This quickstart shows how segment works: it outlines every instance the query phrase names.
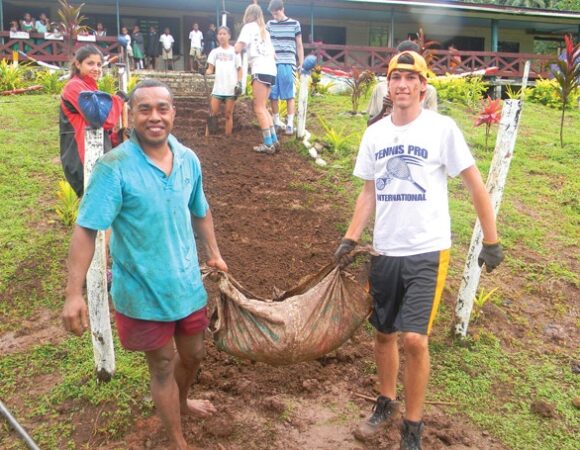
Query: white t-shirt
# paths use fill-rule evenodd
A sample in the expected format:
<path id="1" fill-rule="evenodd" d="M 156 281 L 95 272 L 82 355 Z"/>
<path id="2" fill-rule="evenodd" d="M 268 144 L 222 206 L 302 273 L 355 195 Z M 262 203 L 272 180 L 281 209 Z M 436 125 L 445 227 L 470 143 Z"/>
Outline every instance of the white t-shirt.
<path id="1" fill-rule="evenodd" d="M 251 22 L 243 26 L 237 41 L 245 44 L 248 55 L 248 63 L 251 69 L 251 74 L 263 74 L 276 76 L 277 72 L 275 58 L 275 52 L 269 35 L 266 31 L 266 39 L 262 40 L 259 27 L 256 22 Z"/>
<path id="2" fill-rule="evenodd" d="M 213 49 L 209 54 L 207 62 L 215 67 L 215 76 L 212 94 L 223 96 L 233 96 L 235 87 L 238 80 L 237 73 L 237 69 L 241 67 L 241 59 L 239 54 L 236 54 L 233 46 L 230 46 L 226 49 L 220 47 Z"/>
<path id="3" fill-rule="evenodd" d="M 451 235 L 448 202 L 447 175 L 453 177 L 474 164 L 474 160 L 460 130 L 452 119 L 429 110 L 422 110 L 421 114 L 412 122 L 404 126 L 394 126 L 389 115 L 368 127 L 363 136 L 353 174 L 363 179 L 375 181 L 376 206 L 373 245 L 376 251 L 386 256 L 405 256 L 447 249 L 451 247 Z"/>
<path id="4" fill-rule="evenodd" d="M 189 38 L 191 42 L 191 48 L 203 49 L 202 41 L 203 43 L 203 33 L 199 30 L 192 30 L 189 35 Z"/>
<path id="5" fill-rule="evenodd" d="M 171 50 L 172 48 L 173 43 L 175 42 L 173 36 L 169 34 L 161 34 L 159 40 L 162 44 L 163 48 L 167 51 Z"/>

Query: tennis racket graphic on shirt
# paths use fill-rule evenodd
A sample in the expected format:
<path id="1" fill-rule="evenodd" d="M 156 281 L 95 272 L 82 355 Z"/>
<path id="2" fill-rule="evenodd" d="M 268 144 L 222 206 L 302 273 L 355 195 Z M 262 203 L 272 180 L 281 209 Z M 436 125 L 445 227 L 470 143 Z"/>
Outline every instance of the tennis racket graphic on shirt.
<path id="1" fill-rule="evenodd" d="M 388 176 L 376 179 L 376 186 L 378 190 L 384 189 L 392 180 L 394 178 L 412 183 L 417 189 L 423 193 L 427 192 L 424 188 L 413 180 L 408 164 L 421 166 L 421 159 L 412 156 L 404 155 L 391 158 L 387 163 L 387 175 Z"/>

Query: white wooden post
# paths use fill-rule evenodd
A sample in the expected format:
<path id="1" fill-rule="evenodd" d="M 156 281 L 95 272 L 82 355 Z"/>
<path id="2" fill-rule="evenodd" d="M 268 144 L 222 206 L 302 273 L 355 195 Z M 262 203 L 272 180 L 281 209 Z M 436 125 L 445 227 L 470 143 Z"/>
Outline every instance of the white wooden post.
<path id="1" fill-rule="evenodd" d="M 493 157 L 486 185 L 490 196 L 495 216 L 497 217 L 510 165 L 513 155 L 523 104 L 523 94 L 527 84 L 530 62 L 527 60 L 522 81 L 522 97 L 518 100 L 505 100 Z M 481 273 L 477 260 L 482 247 L 483 236 L 479 220 L 477 220 L 474 228 L 457 299 L 455 312 L 456 314 L 455 333 L 462 337 L 466 337 L 470 317 Z"/>
<path id="2" fill-rule="evenodd" d="M 118 80 L 119 90 L 124 92 L 124 93 L 128 94 L 127 90 L 129 75 L 128 66 L 124 64 L 117 64 L 118 74 Z"/>
<path id="3" fill-rule="evenodd" d="M 86 285 L 93 351 L 96 368 L 96 373 L 98 381 L 110 381 L 115 371 L 115 359 L 109 311 L 108 300 L 106 266 L 105 237 L 104 231 L 98 231 L 95 244 L 95 253 L 87 274 Z M 94 129 L 86 128 L 85 136 L 84 185 L 86 189 L 96 161 L 103 154 L 104 136 L 103 128 Z"/>
<path id="4" fill-rule="evenodd" d="M 129 74 L 127 66 L 124 64 L 117 64 L 118 74 L 118 89 L 126 94 L 129 94 L 128 90 Z M 124 103 L 122 113 L 119 119 L 119 127 L 127 129 L 128 125 L 128 107 L 127 103 Z"/>
<path id="5" fill-rule="evenodd" d="M 302 71 L 301 75 L 300 84 L 299 97 L 298 101 L 297 122 L 297 138 L 301 139 L 304 137 L 306 130 L 306 121 L 308 101 L 308 92 L 311 78 L 310 71 L 306 72 Z"/>

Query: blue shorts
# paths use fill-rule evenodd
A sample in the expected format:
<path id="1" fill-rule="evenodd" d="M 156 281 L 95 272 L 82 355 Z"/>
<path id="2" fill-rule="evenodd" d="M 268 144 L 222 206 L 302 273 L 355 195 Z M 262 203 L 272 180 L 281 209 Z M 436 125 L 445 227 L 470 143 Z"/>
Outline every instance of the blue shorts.
<path id="1" fill-rule="evenodd" d="M 293 99 L 295 96 L 295 72 L 294 65 L 290 64 L 277 64 L 277 72 L 276 81 L 272 88 L 269 98 L 272 100 L 284 100 Z"/>

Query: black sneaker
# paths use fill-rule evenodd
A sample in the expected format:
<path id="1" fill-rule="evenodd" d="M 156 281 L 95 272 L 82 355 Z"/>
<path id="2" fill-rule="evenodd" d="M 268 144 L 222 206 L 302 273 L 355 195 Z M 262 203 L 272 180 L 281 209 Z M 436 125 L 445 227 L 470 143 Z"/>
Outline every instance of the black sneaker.
<path id="1" fill-rule="evenodd" d="M 382 429 L 399 410 L 399 402 L 392 400 L 389 398 L 381 395 L 377 399 L 373 408 L 372 415 L 358 426 L 354 431 L 354 436 L 359 440 L 364 441 L 374 436 Z"/>
<path id="2" fill-rule="evenodd" d="M 423 422 L 410 422 L 404 419 L 401 429 L 401 437 L 400 450 L 421 450 L 421 437 L 424 425 L 423 426 Z"/>

